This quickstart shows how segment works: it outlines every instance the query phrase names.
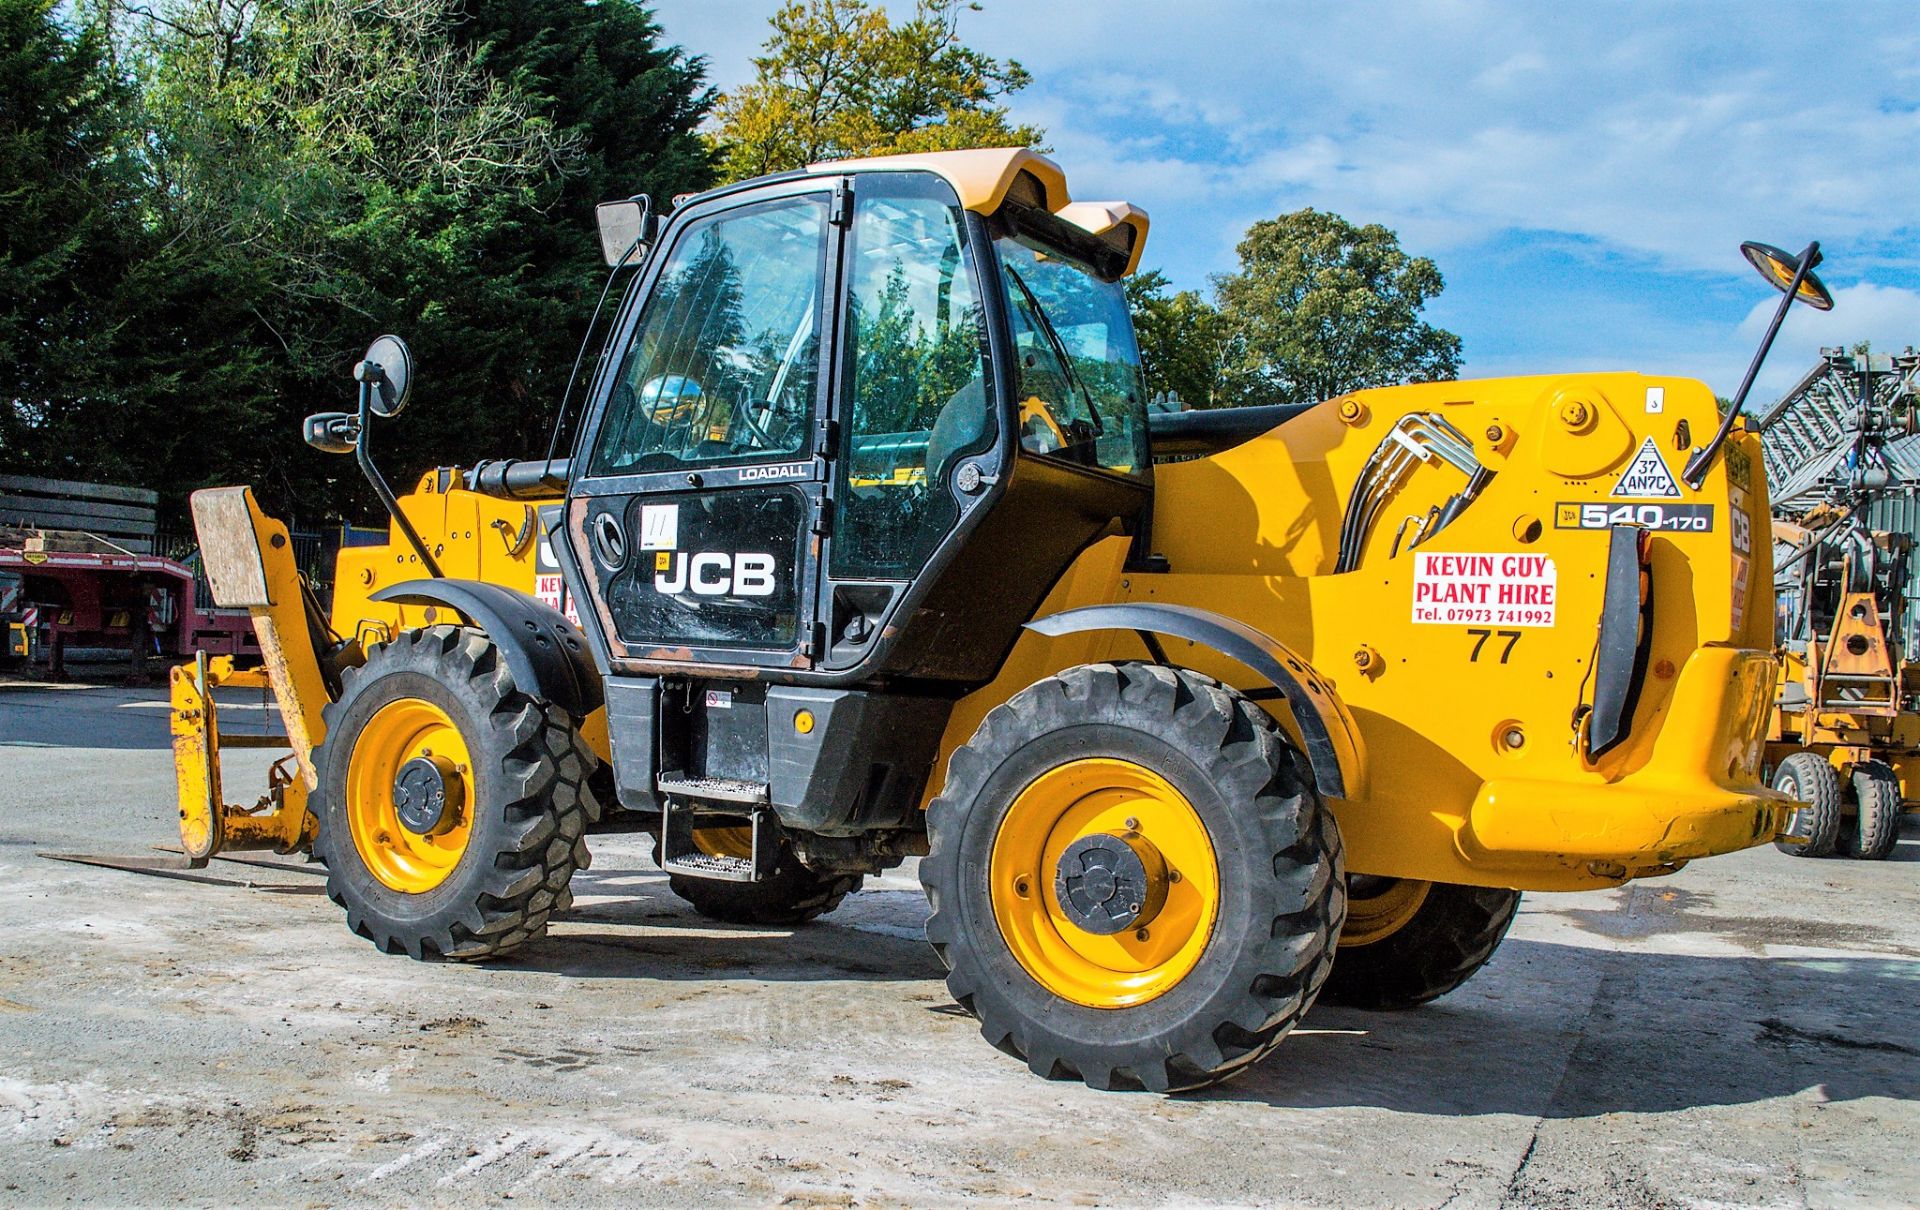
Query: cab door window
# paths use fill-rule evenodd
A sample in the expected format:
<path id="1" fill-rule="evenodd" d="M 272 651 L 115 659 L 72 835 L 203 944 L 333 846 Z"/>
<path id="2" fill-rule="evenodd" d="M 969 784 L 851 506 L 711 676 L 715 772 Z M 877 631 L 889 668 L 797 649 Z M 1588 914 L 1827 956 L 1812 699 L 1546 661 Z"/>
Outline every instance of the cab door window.
<path id="1" fill-rule="evenodd" d="M 948 186 L 930 175 L 891 174 L 862 178 L 857 189 L 848 263 L 846 447 L 838 469 L 838 518 L 830 566 L 835 578 L 907 579 L 915 575 L 960 515 L 949 481 L 961 458 L 990 446 L 995 434 L 981 298 L 969 249 L 965 216 Z"/>
<path id="2" fill-rule="evenodd" d="M 643 316 L 619 368 L 592 461 L 592 474 L 603 476 L 658 472 L 799 456 L 806 445 L 817 391 L 828 227 L 827 201 L 816 194 L 757 203 L 695 223 L 683 232 L 662 269 Z"/>
<path id="3" fill-rule="evenodd" d="M 1017 226 L 995 241 L 1014 341 L 1021 446 L 1029 452 L 1136 477 L 1146 477 L 1149 465 L 1145 386 L 1141 358 L 1122 286 L 1060 248 Z"/>

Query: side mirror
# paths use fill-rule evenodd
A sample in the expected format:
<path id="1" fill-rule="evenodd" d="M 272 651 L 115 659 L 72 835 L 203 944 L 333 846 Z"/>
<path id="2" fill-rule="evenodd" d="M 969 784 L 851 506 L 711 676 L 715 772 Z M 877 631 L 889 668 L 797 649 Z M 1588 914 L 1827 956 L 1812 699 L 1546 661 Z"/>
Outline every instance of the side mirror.
<path id="1" fill-rule="evenodd" d="M 692 378 L 681 375 L 662 375 L 649 380 L 639 389 L 638 398 L 645 408 L 645 414 L 652 423 L 663 424 L 690 415 L 697 409 L 703 398 L 702 386 Z"/>
<path id="2" fill-rule="evenodd" d="M 1820 311 L 1830 311 L 1835 304 L 1831 294 L 1812 271 L 1823 260 L 1818 241 L 1811 241 L 1798 257 L 1764 242 L 1750 241 L 1741 243 L 1742 254 L 1783 296 L 1739 388 L 1714 435 L 1705 446 L 1696 449 L 1680 475 L 1683 482 L 1691 489 L 1698 491 L 1711 464 L 1727 440 L 1758 374 L 1793 303 L 1802 302 Z"/>
<path id="3" fill-rule="evenodd" d="M 409 401 L 412 372 L 411 353 L 405 342 L 396 335 L 383 335 L 372 343 L 361 361 L 355 366 L 354 377 L 372 388 L 369 407 L 374 414 L 384 418 L 397 417 Z"/>
<path id="4" fill-rule="evenodd" d="M 1800 258 L 1773 246 L 1755 241 L 1742 242 L 1741 251 L 1754 266 L 1775 288 L 1783 293 L 1794 289 L 1794 300 L 1805 303 L 1821 311 L 1830 311 L 1834 305 L 1832 295 L 1812 270 L 1823 260 L 1816 242 L 1806 255 L 1807 263 L 1803 273 Z"/>
<path id="5" fill-rule="evenodd" d="M 358 439 L 357 417 L 350 413 L 330 412 L 308 416 L 303 423 L 303 438 L 308 445 L 322 452 L 336 454 L 348 454 L 354 452 Z"/>
<path id="6" fill-rule="evenodd" d="M 647 246 L 657 237 L 658 221 L 651 211 L 651 201 L 645 194 L 627 199 L 600 203 L 596 208 L 596 218 L 604 262 L 611 268 L 640 264 Z"/>

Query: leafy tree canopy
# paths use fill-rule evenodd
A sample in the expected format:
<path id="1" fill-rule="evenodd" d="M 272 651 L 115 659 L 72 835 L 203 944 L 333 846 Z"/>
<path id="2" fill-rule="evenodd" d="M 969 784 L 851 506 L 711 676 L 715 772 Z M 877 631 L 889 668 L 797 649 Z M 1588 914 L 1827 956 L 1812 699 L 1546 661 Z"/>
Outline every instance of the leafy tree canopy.
<path id="1" fill-rule="evenodd" d="M 86 346 L 114 369 L 105 389 L 62 409 L 44 401 L 50 391 L 17 392 L 0 440 L 0 464 L 155 486 L 177 507 L 187 490 L 212 482 L 253 481 L 301 520 L 367 512 L 367 493 L 348 463 L 319 456 L 298 443 L 299 416 L 352 403 L 348 368 L 374 334 L 399 331 L 416 349 L 421 403 L 381 437 L 394 471 L 540 450 L 601 279 L 591 213 L 594 202 L 643 190 L 664 196 L 711 184 L 712 156 L 695 130 L 713 103 L 699 62 L 664 44 L 650 14 L 631 0 L 557 4 L 528 0 L 164 0 L 150 8 L 120 0 L 82 0 L 115 37 L 60 32 L 75 58 L 86 52 L 128 100 L 115 118 L 134 168 L 136 231 L 115 236 L 120 276 L 93 291 Z M 50 170 L 25 177 L 27 198 L 112 197 L 110 189 Z M 114 157 L 89 151 L 83 160 L 113 166 Z"/>
<path id="2" fill-rule="evenodd" d="M 1165 275 L 1156 269 L 1136 273 L 1125 280 L 1125 290 L 1133 318 L 1150 396 L 1170 395 L 1197 409 L 1224 405 L 1222 378 L 1232 336 L 1222 314 L 1195 291 L 1173 292 Z"/>
<path id="3" fill-rule="evenodd" d="M 1424 322 L 1419 313 L 1443 288 L 1443 279 L 1431 259 L 1406 255 L 1393 232 L 1375 223 L 1358 228 L 1338 215 L 1307 209 L 1253 224 L 1239 245 L 1240 270 L 1214 278 L 1214 303 L 1191 291 L 1172 293 L 1163 274 L 1147 270 L 1128 280 L 1127 289 L 1151 393 L 1170 392 L 1194 408 L 1316 402 L 1356 389 L 1454 377 L 1459 369 L 1460 337 Z"/>
<path id="4" fill-rule="evenodd" d="M 94 338 L 120 322 L 110 303 L 128 258 L 139 254 L 139 177 L 129 153 L 131 92 L 112 70 L 109 40 L 98 25 L 75 30 L 61 21 L 55 0 L 0 0 L 0 458 L 42 430 L 72 435 L 72 423 L 110 383 L 114 368 Z M 54 444 L 33 471 L 54 475 L 83 464 L 69 449 Z"/>
<path id="5" fill-rule="evenodd" d="M 979 8 L 962 0 L 916 0 L 911 16 L 896 24 L 871 0 L 793 0 L 772 17 L 773 33 L 756 62 L 755 80 L 721 98 L 716 111 L 720 124 L 716 139 L 724 179 L 735 180 L 799 168 L 822 159 L 994 146 L 1041 146 L 1045 133 L 1035 126 L 1014 123 L 1001 99 L 1028 86 L 1030 75 L 1017 61 L 996 59 L 962 43 L 958 29 L 960 13 Z"/>
<path id="6" fill-rule="evenodd" d="M 1356 226 L 1337 215 L 1308 208 L 1253 224 L 1238 246 L 1240 270 L 1215 280 L 1221 313 L 1234 336 L 1224 379 L 1228 393 L 1244 403 L 1311 403 L 1360 388 L 1452 378 L 1458 372 L 1461 349 L 1460 337 L 1420 320 L 1420 312 L 1443 288 L 1443 279 L 1433 260 L 1404 253 L 1394 232 L 1378 224 Z"/>

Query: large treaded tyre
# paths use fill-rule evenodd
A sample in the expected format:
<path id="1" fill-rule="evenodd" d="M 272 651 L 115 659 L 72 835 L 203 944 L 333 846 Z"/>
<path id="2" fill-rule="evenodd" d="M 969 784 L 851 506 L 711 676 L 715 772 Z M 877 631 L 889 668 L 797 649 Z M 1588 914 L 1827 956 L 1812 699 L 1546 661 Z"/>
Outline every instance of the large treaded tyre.
<path id="1" fill-rule="evenodd" d="M 670 874 L 669 888 L 704 917 L 729 924 L 791 926 L 803 924 L 836 909 L 848 894 L 860 889 L 865 879 L 859 874 L 817 873 L 803 866 L 784 843 L 772 876 L 758 882 L 737 882 Z"/>
<path id="2" fill-rule="evenodd" d="M 1790 825 L 1792 834 L 1809 837 L 1804 843 L 1777 839 L 1774 846 L 1784 853 L 1799 857 L 1824 857 L 1834 852 L 1842 824 L 1841 788 L 1837 771 L 1825 757 L 1811 750 L 1790 753 L 1781 761 L 1773 776 L 1772 787 L 1806 804 L 1794 813 Z"/>
<path id="3" fill-rule="evenodd" d="M 583 836 L 598 807 L 585 782 L 597 762 L 564 709 L 537 701 L 517 688 L 496 646 L 478 629 L 443 625 L 403 632 L 391 643 L 375 648 L 361 668 L 345 670 L 341 699 L 325 708 L 326 741 L 314 754 L 319 785 L 309 805 L 318 823 L 313 852 L 327 865 L 327 895 L 346 910 L 349 927 L 386 953 L 405 953 L 416 959 L 482 960 L 506 955 L 544 934 L 551 915 L 570 906 L 569 878 L 590 863 Z M 357 807 L 348 786 L 380 785 L 356 772 L 355 748 L 373 762 L 382 743 L 396 747 L 383 766 L 412 753 L 404 733 L 371 721 L 396 709 L 443 721 L 438 731 L 465 749 L 460 798 L 466 808 L 453 816 L 464 829 L 465 844 L 410 890 L 388 884 L 405 880 L 392 872 L 398 846 L 390 823 L 367 823 L 391 807 L 362 794 Z M 388 871 L 385 881 L 369 861 Z"/>
<path id="4" fill-rule="evenodd" d="M 1900 782 L 1894 770 L 1883 761 L 1867 761 L 1855 766 L 1851 777 L 1857 809 L 1855 826 L 1843 832 L 1841 847 L 1846 855 L 1864 860 L 1882 860 L 1890 855 L 1899 838 L 1900 818 L 1903 807 Z"/>
<path id="5" fill-rule="evenodd" d="M 1372 1010 L 1410 1009 L 1456 990 L 1487 964 L 1514 921 L 1521 897 L 1518 891 L 1441 883 L 1425 883 L 1424 898 L 1408 920 L 1388 934 L 1366 944 L 1341 946 L 1321 997 L 1329 1003 Z"/>
<path id="6" fill-rule="evenodd" d="M 932 907 L 926 935 L 950 970 L 947 986 L 958 1003 L 979 1018 L 984 1038 L 1046 1078 L 1079 1078 L 1093 1088 L 1177 1091 L 1214 1084 L 1266 1055 L 1305 1014 L 1326 978 L 1346 907 L 1341 840 L 1333 816 L 1323 807 L 1291 743 L 1269 715 L 1231 689 L 1192 671 L 1147 664 L 1078 666 L 1036 683 L 988 714 L 972 738 L 952 755 L 945 787 L 929 808 L 930 851 L 919 870 Z M 995 892 L 1005 874 L 993 868 L 1002 832 L 1019 833 L 1022 803 L 1063 769 L 1094 767 L 1130 769 L 1183 797 L 1204 851 L 1196 862 L 1215 881 L 1210 928 L 1185 934 L 1193 957 L 1150 996 L 1096 1007 L 1040 982 L 996 918 Z M 1003 895 L 1000 908 L 1065 919 L 1058 891 L 1015 906 Z M 1073 801 L 1068 817 L 1101 799 L 1102 789 Z M 1057 829 L 1045 850 L 1050 855 L 1061 843 Z M 1185 894 L 1200 894 L 1191 875 Z M 1154 929 L 1172 914 L 1163 907 Z M 1017 893 L 1030 879 L 1010 882 Z"/>

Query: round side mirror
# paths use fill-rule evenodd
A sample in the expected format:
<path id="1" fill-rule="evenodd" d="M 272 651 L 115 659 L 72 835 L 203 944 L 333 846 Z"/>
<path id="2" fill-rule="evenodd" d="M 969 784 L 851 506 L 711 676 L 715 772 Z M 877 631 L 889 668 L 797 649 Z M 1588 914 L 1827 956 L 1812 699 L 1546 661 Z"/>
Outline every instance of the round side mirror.
<path id="1" fill-rule="evenodd" d="M 409 401 L 412 372 L 411 353 L 405 341 L 394 335 L 382 335 L 370 345 L 360 364 L 355 369 L 355 377 L 372 386 L 371 410 L 375 415 L 385 418 L 397 416 Z"/>
<path id="2" fill-rule="evenodd" d="M 1778 290 L 1784 293 L 1789 289 L 1800 268 L 1799 258 L 1779 248 L 1750 240 L 1741 245 L 1742 252 L 1760 273 Z M 1830 311 L 1835 304 L 1830 292 L 1812 271 L 1821 259 L 1817 253 L 1812 257 L 1795 297 L 1795 301 L 1803 302 L 1821 311 Z"/>

